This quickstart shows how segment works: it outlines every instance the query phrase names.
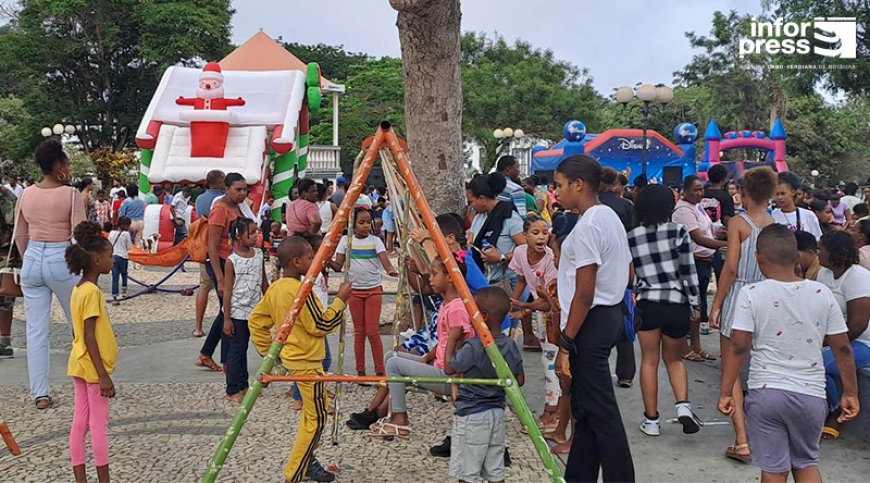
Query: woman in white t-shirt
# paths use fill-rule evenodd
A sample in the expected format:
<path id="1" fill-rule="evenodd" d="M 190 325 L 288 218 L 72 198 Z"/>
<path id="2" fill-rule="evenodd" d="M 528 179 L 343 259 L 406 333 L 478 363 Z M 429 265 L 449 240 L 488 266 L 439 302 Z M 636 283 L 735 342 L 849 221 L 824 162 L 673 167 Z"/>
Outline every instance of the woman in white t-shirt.
<path id="1" fill-rule="evenodd" d="M 867 324 L 870 320 L 870 272 L 858 264 L 858 251 L 851 236 L 844 232 L 830 232 L 821 237 L 819 248 L 819 260 L 822 265 L 817 280 L 830 288 L 846 320 L 856 368 L 870 367 L 870 329 Z M 823 352 L 826 375 L 826 389 L 828 405 L 830 410 L 822 436 L 827 439 L 835 439 L 839 437 L 839 424 L 837 418 L 840 414 L 840 391 L 836 383 L 840 376 L 830 348 L 826 347 Z"/>
<path id="2" fill-rule="evenodd" d="M 822 236 L 822 231 L 817 216 L 811 211 L 796 206 L 795 201 L 795 192 L 800 186 L 799 181 L 793 173 L 779 173 L 779 183 L 773 197 L 777 207 L 771 214 L 775 222 L 787 226 L 792 232 L 801 231 L 805 231 L 814 235 L 817 240 Z"/>
<path id="3" fill-rule="evenodd" d="M 336 205 L 328 199 L 329 193 L 329 189 L 327 185 L 320 183 L 317 184 L 318 194 L 318 201 L 315 203 L 318 207 L 322 223 L 320 229 L 321 234 L 327 234 L 330 228 L 334 217 L 337 211 Z"/>
<path id="4" fill-rule="evenodd" d="M 604 481 L 635 481 L 634 469 L 625 431 L 613 391 L 608 358 L 612 349 L 624 334 L 622 299 L 629 283 L 632 259 L 625 230 L 617 214 L 610 208 L 599 203 L 598 194 L 602 169 L 598 162 L 589 156 L 575 155 L 562 161 L 555 173 L 558 201 L 567 210 L 577 210 L 582 216 L 563 242 L 558 277 L 558 295 L 562 312 L 560 348 L 556 363 L 556 372 L 560 377 L 571 376 L 571 405 L 576 419 L 571 450 L 566 466 L 565 478 L 569 481 L 597 481 L 601 469 Z"/>

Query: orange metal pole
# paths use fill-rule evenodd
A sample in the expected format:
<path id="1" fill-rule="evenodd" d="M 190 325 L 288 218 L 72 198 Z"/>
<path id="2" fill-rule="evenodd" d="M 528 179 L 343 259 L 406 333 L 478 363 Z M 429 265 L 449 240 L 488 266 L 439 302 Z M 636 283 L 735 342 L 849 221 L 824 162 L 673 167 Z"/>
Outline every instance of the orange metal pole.
<path id="1" fill-rule="evenodd" d="M 484 347 L 494 344 L 494 340 L 482 317 L 471 292 L 454 259 L 444 236 L 438 227 L 435 219 L 435 215 L 423 194 L 422 188 L 412 170 L 405 152 L 402 148 L 394 131 L 389 129 L 389 125 L 386 121 L 381 124 L 379 131 L 385 131 L 385 140 L 398 166 L 399 171 L 408 186 L 408 190 L 436 247 L 436 251 L 447 267 L 451 280 L 458 291 L 467 311 L 471 316 L 473 327 L 481 339 Z"/>
<path id="2" fill-rule="evenodd" d="M 2 438 L 13 456 L 19 456 L 21 453 L 20 449 L 6 423 L 0 417 L 0 435 L 2 435 Z"/>
<path id="3" fill-rule="evenodd" d="M 291 332 L 299 313 L 312 289 L 315 280 L 322 269 L 327 259 L 331 258 L 344 229 L 354 204 L 361 193 L 384 139 L 385 130 L 379 127 L 358 169 L 354 174 L 349 188 L 334 218 L 333 222 L 310 267 L 289 311 L 274 338 L 274 343 L 283 344 Z"/>

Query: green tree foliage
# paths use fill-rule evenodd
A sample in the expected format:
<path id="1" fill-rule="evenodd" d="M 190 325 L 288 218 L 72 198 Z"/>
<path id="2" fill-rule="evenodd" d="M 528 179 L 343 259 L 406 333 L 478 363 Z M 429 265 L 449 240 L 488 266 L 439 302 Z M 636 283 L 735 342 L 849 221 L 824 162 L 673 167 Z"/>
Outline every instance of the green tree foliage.
<path id="1" fill-rule="evenodd" d="M 344 173 L 352 172 L 353 162 L 360 150 L 363 140 L 375 132 L 380 121 L 389 120 L 398 134 L 405 131 L 403 98 L 404 94 L 401 60 L 393 58 L 383 58 L 376 60 L 370 59 L 348 66 L 348 78 L 339 81 L 346 83 L 347 93 L 339 102 L 339 144 L 341 148 L 341 165 Z M 311 128 L 312 144 L 332 145 L 332 106 L 330 102 L 328 108 L 325 104 L 320 113 L 313 115 Z M 325 68 L 321 70 L 326 77 L 330 75 Z M 326 98 L 323 103 L 329 102 Z"/>
<path id="2" fill-rule="evenodd" d="M 798 57 L 806 63 L 834 66 L 842 65 L 850 68 L 837 68 L 810 70 L 802 72 L 808 82 L 820 82 L 823 86 L 832 90 L 840 89 L 849 95 L 870 95 L 870 40 L 867 30 L 870 25 L 870 4 L 865 0 L 841 0 L 833 1 L 803 0 L 765 0 L 761 3 L 775 16 L 800 21 L 807 21 L 819 17 L 856 17 L 857 25 L 857 51 L 856 59 L 836 59 L 821 57 L 811 53 Z"/>
<path id="3" fill-rule="evenodd" d="M 463 134 L 466 141 L 475 141 L 484 148 L 481 168 L 485 171 L 494 164 L 498 142 L 493 136 L 493 129 L 505 127 L 520 128 L 529 136 L 560 140 L 562 124 L 569 119 L 582 119 L 591 133 L 603 127 L 602 109 L 604 101 L 591 86 L 591 77 L 586 69 L 581 69 L 568 62 L 556 59 L 552 51 L 536 49 L 527 42 L 519 41 L 509 45 L 500 35 L 491 40 L 482 34 L 467 33 L 461 38 L 463 95 Z"/>
<path id="4" fill-rule="evenodd" d="M 118 151 L 133 143 L 136 129 L 164 70 L 169 66 L 181 62 L 189 66 L 204 59 L 219 59 L 229 50 L 231 8 L 229 0 L 142 1 L 138 0 L 29 0 L 20 2 L 16 16 L 0 37 L 0 69 L 5 75 L 0 86 L 23 100 L 33 115 L 27 130 L 30 144 L 38 142 L 40 126 L 60 121 L 81 126 L 78 135 L 87 153 L 104 146 Z"/>
<path id="5" fill-rule="evenodd" d="M 0 97 L 0 159 L 13 161 L 19 163 L 29 158 L 32 153 L 31 139 L 35 136 L 39 136 L 39 132 L 29 132 L 28 128 L 33 124 L 31 114 L 21 99 L 11 95 Z"/>
<path id="6" fill-rule="evenodd" d="M 304 62 L 317 62 L 320 66 L 323 76 L 334 82 L 344 83 L 352 71 L 352 67 L 356 64 L 376 60 L 365 53 L 351 52 L 344 51 L 344 45 L 334 46 L 323 44 L 310 45 L 295 43 L 283 43 L 284 47 Z"/>

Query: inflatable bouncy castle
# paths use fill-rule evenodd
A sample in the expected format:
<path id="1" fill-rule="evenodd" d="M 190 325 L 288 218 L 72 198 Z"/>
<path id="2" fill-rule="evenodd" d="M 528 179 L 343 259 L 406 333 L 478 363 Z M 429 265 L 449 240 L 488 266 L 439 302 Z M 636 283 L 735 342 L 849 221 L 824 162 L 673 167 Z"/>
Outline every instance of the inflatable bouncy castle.
<path id="1" fill-rule="evenodd" d="M 642 172 L 643 146 L 643 131 L 639 129 L 611 129 L 598 134 L 586 133 L 585 125 L 581 121 L 573 120 L 566 123 L 563 128 L 564 139 L 550 147 L 538 146 L 532 149 L 531 173 L 551 181 L 553 173 L 563 159 L 576 154 L 586 154 L 595 158 L 604 166 L 608 166 L 620 171 L 631 170 L 632 178 Z M 658 182 L 679 184 L 685 176 L 696 174 L 696 150 L 694 143 L 697 138 L 697 127 L 688 123 L 682 123 L 675 128 L 674 134 L 676 145 L 654 130 L 647 130 L 647 172 L 649 180 L 655 178 Z"/>
<path id="2" fill-rule="evenodd" d="M 203 69 L 173 66 L 166 70 L 138 128 L 136 142 L 141 151 L 139 189 L 146 194 L 154 184 L 203 183 L 208 172 L 214 169 L 242 174 L 249 185 L 252 208 L 256 214 L 267 190 L 273 194 L 276 208 L 287 202 L 294 180 L 304 175 L 307 164 L 309 137 L 309 113 L 319 111 L 322 98 L 321 90 L 326 82 L 316 63 L 302 64 L 279 44 L 261 31 L 220 62 L 208 62 Z M 145 236 L 159 231 L 168 215 L 158 206 L 149 206 L 146 218 Z M 161 236 L 161 249 L 173 239 Z M 239 57 L 251 57 L 253 61 L 247 62 Z M 274 216 L 280 216 L 280 210 L 273 210 Z M 288 57 L 299 65 L 288 64 Z"/>
<path id="3" fill-rule="evenodd" d="M 698 167 L 700 177 L 706 180 L 706 173 L 712 165 L 721 164 L 727 168 L 732 179 L 740 179 L 744 171 L 753 167 L 763 165 L 769 166 L 778 172 L 789 171 L 785 158 L 785 142 L 787 135 L 780 119 L 778 117 L 773 123 L 769 137 L 763 131 L 750 131 L 746 130 L 726 132 L 723 136 L 715 121 L 711 119 L 704 134 L 705 147 L 704 162 L 700 163 Z M 737 149 L 748 149 L 759 150 L 762 154 L 757 160 L 722 161 L 720 156 L 725 152 Z"/>

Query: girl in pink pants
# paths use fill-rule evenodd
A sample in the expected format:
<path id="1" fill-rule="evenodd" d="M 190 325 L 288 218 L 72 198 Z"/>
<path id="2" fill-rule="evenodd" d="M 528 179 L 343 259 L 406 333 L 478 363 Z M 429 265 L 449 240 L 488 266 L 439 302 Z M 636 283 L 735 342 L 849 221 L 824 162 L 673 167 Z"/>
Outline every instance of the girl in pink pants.
<path id="1" fill-rule="evenodd" d="M 71 463 L 77 483 L 87 482 L 85 467 L 85 441 L 87 433 L 91 433 L 91 444 L 98 477 L 100 483 L 109 482 L 107 430 L 109 409 L 109 398 L 115 397 L 115 390 L 110 375 L 114 369 L 117 358 L 118 349 L 109 320 L 102 292 L 97 284 L 99 275 L 109 273 L 113 264 L 113 247 L 102 235 L 100 225 L 84 221 L 74 228 L 73 237 L 78 241 L 66 249 L 65 257 L 70 273 L 83 276 L 73 289 L 70 304 L 74 335 L 67 373 L 74 378 L 74 413 L 69 439 Z"/>

